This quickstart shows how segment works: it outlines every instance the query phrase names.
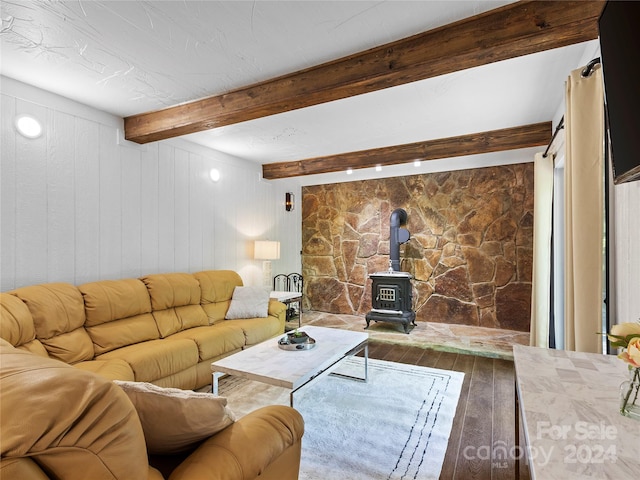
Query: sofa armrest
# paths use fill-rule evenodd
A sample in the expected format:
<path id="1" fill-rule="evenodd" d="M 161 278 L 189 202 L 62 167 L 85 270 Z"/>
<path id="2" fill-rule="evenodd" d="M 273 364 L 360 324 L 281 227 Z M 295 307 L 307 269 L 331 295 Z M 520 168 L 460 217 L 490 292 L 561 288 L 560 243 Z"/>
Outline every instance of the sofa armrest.
<path id="1" fill-rule="evenodd" d="M 25 457 L 16 457 L 12 458 L 0 458 L 0 478 L 9 479 L 32 480 L 49 480 L 49 478 L 37 464 L 36 462 L 29 458 Z"/>
<path id="2" fill-rule="evenodd" d="M 274 299 L 270 299 L 268 307 L 268 314 L 277 317 L 286 313 L 287 305 Z"/>
<path id="3" fill-rule="evenodd" d="M 30 457 L 52 478 L 63 478 L 67 480 L 109 478 L 116 479 L 147 478 L 149 469 L 144 434 L 136 411 L 124 392 L 112 382 L 97 375 L 77 369 L 58 360 L 46 358 L 2 344 L 0 348 L 0 389 L 2 396 L 0 403 L 2 478 L 5 478 L 5 468 L 29 468 L 25 462 L 3 465 L 8 459 Z M 7 474 L 7 478 L 38 478 L 24 473 L 17 477 Z"/>
<path id="4" fill-rule="evenodd" d="M 284 479 L 298 479 L 301 441 L 304 430 L 304 422 L 299 412 L 292 408 L 284 406 L 267 406 L 252 412 L 204 442 L 183 462 L 171 473 L 170 480 L 198 479 L 203 480 L 254 480 L 266 470 L 283 455 L 294 459 L 279 478 Z"/>

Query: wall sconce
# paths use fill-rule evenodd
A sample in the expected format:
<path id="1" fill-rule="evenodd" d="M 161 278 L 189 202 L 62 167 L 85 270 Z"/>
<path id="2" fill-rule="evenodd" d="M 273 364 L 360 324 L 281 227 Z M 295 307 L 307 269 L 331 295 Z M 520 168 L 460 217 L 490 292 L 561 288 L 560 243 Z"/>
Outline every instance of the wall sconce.
<path id="1" fill-rule="evenodd" d="M 15 118 L 14 123 L 17 130 L 21 135 L 25 137 L 30 139 L 34 139 L 40 137 L 43 131 L 42 125 L 35 117 L 28 115 L 20 115 Z"/>
<path id="2" fill-rule="evenodd" d="M 293 193 L 291 192 L 286 192 L 285 195 L 285 208 L 287 212 L 293 211 L 294 209 L 294 200 L 295 198 Z"/>
<path id="3" fill-rule="evenodd" d="M 254 244 L 254 259 L 263 259 L 263 285 L 271 288 L 271 276 L 272 278 L 271 260 L 278 259 L 280 258 L 280 242 L 276 241 L 272 241 L 256 240 Z"/>

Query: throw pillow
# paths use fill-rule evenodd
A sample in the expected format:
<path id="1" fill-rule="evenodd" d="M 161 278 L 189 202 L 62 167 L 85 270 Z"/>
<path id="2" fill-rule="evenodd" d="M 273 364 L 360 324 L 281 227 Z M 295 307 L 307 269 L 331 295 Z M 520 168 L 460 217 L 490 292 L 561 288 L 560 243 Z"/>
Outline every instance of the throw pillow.
<path id="1" fill-rule="evenodd" d="M 178 453 L 211 436 L 233 423 L 236 417 L 227 406 L 227 399 L 211 394 L 173 388 L 163 388 L 150 383 L 143 382 L 113 381 L 122 388 L 129 397 L 136 409 L 144 432 L 148 453 L 153 454 L 167 454 Z"/>
<path id="2" fill-rule="evenodd" d="M 248 286 L 236 286 L 234 290 L 230 306 L 225 316 L 225 319 L 236 319 L 263 318 L 268 316 L 269 296 L 269 291 L 262 287 Z"/>

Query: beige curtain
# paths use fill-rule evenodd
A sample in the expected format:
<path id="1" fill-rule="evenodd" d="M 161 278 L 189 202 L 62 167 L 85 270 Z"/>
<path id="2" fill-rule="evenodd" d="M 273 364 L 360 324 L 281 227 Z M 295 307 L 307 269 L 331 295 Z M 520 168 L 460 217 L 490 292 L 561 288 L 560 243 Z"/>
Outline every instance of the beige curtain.
<path id="1" fill-rule="evenodd" d="M 597 67 L 589 77 L 582 78 L 580 69 L 571 72 L 566 88 L 566 113 L 565 224 L 565 349 L 578 351 L 602 353 L 602 336 L 597 334 L 602 330 L 603 291 L 604 185 L 604 119 L 603 94 L 601 70 Z"/>
<path id="2" fill-rule="evenodd" d="M 551 271 L 551 246 L 554 168 L 553 154 L 549 154 L 545 159 L 541 151 L 534 156 L 534 211 L 533 244 L 532 304 L 531 311 L 530 346 L 549 347 L 549 326 Z"/>

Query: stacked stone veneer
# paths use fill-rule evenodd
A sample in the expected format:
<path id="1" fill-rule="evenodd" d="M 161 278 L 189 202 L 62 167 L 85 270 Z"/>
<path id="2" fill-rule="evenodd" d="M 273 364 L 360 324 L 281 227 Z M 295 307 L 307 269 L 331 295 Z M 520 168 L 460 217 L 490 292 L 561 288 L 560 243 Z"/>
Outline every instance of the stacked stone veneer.
<path id="1" fill-rule="evenodd" d="M 417 320 L 529 331 L 532 263 L 533 217 L 533 163 L 306 187 L 302 189 L 303 243 L 302 265 L 305 282 L 305 309 L 325 312 L 363 315 L 371 309 L 371 284 L 368 273 L 387 270 L 389 266 L 389 223 L 391 211 L 403 207 L 408 213 L 407 227 L 412 239 L 401 247 L 401 269 L 414 275 L 413 302 Z"/>

